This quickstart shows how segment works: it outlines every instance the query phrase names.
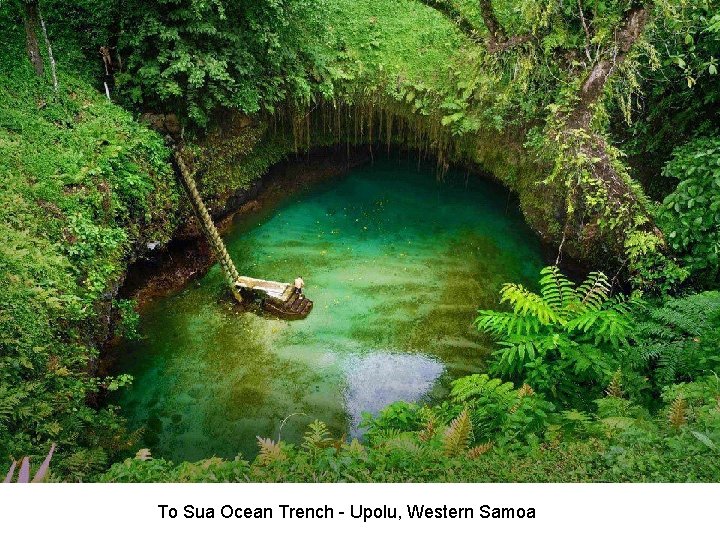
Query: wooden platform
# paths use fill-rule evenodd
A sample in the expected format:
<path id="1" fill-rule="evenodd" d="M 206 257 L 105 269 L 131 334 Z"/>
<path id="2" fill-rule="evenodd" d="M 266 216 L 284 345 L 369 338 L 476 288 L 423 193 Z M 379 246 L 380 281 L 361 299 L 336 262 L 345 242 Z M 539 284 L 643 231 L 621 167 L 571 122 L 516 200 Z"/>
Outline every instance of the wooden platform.
<path id="1" fill-rule="evenodd" d="M 180 177 L 189 197 L 195 216 L 221 267 L 234 296 L 241 303 L 247 298 L 260 301 L 265 310 L 279 317 L 290 319 L 300 319 L 306 317 L 312 309 L 314 303 L 294 293 L 294 287 L 286 283 L 257 279 L 245 276 L 240 276 L 217 230 L 197 188 L 193 175 L 186 165 L 182 155 L 182 147 L 178 146 L 174 148 L 173 156 L 180 172 Z"/>
<path id="2" fill-rule="evenodd" d="M 267 311 L 281 318 L 294 320 L 306 318 L 313 306 L 313 302 L 303 296 L 300 296 L 291 289 L 291 295 L 287 300 L 283 301 L 271 298 L 264 300 L 263 304 L 263 308 Z"/>
<path id="3" fill-rule="evenodd" d="M 292 284 L 258 279 L 245 276 L 240 276 L 234 285 L 242 295 L 260 299 L 264 310 L 281 318 L 294 320 L 306 318 L 313 306 L 313 302 L 303 296 L 301 297 L 294 292 Z"/>

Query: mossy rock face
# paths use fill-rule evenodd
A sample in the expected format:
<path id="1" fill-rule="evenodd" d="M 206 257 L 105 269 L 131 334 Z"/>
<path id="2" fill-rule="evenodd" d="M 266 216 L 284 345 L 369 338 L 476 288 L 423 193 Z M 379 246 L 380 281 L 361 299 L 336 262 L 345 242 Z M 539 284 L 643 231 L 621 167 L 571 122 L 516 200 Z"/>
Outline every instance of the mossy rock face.
<path id="1" fill-rule="evenodd" d="M 182 133 L 182 126 L 177 115 L 173 113 L 166 114 L 158 113 L 148 113 L 150 112 L 141 114 L 139 121 L 152 129 L 161 133 L 166 134 L 176 139 L 180 137 Z"/>
<path id="2" fill-rule="evenodd" d="M 351 103 L 326 104 L 307 114 L 280 110 L 278 117 L 268 120 L 253 119 L 238 113 L 227 113 L 212 132 L 196 143 L 192 157 L 199 179 L 199 185 L 208 206 L 216 217 L 226 214 L 257 194 L 258 180 L 271 166 L 289 157 L 318 148 L 336 148 L 332 152 L 345 154 L 347 147 L 358 148 L 376 147 L 376 153 L 389 145 L 414 150 L 420 155 L 437 159 L 439 176 L 450 163 L 488 174 L 516 194 L 526 220 L 548 245 L 563 243 L 563 252 L 571 258 L 594 264 L 597 268 L 614 269 L 614 262 L 621 253 L 622 241 L 594 223 L 577 223 L 567 229 L 563 240 L 563 224 L 566 220 L 566 192 L 557 186 L 543 183 L 552 167 L 524 146 L 526 131 L 520 128 L 499 133 L 493 130 L 483 130 L 471 135 L 456 137 L 442 126 L 439 118 L 426 117 L 418 118 L 404 103 L 374 96 L 368 105 L 357 98 Z M 296 115 L 304 119 L 299 125 Z"/>

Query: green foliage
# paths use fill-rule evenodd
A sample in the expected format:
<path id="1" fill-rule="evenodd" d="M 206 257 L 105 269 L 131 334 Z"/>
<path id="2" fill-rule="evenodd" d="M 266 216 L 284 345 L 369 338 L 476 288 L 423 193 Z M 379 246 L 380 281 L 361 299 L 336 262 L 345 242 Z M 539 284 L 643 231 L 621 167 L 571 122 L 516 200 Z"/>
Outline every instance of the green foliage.
<path id="1" fill-rule="evenodd" d="M 640 402 L 650 404 L 664 387 L 716 372 L 720 358 L 717 344 L 720 340 L 720 300 L 717 291 L 647 303 L 619 296 L 608 298 L 608 285 L 602 273 L 593 273 L 577 288 L 554 267 L 543 269 L 540 295 L 516 285 L 505 285 L 501 298 L 512 305 L 513 312 L 481 311 L 476 323 L 478 328 L 495 335 L 500 347 L 495 354 L 499 358 L 491 368 L 494 372 L 528 382 L 534 387 L 568 403 L 577 403 L 583 408 L 604 389 L 609 396 L 620 397 L 626 393 Z"/>
<path id="2" fill-rule="evenodd" d="M 720 476 L 717 454 L 720 443 L 720 388 L 716 378 L 705 378 L 692 383 L 670 386 L 663 395 L 666 405 L 656 416 L 651 416 L 647 410 L 623 398 L 609 397 L 597 400 L 597 414 L 569 409 L 558 414 L 539 431 L 538 436 L 544 443 L 531 445 L 500 442 L 469 448 L 473 423 L 470 404 L 463 406 L 447 426 L 432 437 L 422 437 L 422 431 L 397 432 L 363 446 L 356 440 L 324 446 L 321 452 L 315 444 L 298 446 L 283 445 L 281 459 L 268 459 L 269 452 L 260 453 L 251 466 L 239 456 L 232 462 L 215 458 L 194 463 L 174 464 L 165 460 L 148 459 L 145 455 L 114 464 L 100 481 L 143 482 L 272 481 L 433 482 L 522 481 L 547 482 L 569 481 L 656 482 L 716 481 Z M 667 414 L 679 397 L 684 401 L 683 424 L 677 429 L 671 423 Z M 464 387 L 478 386 L 466 380 Z M 315 426 L 309 433 L 325 430 Z"/>
<path id="3" fill-rule="evenodd" d="M 537 394 L 526 384 L 517 391 L 511 382 L 503 382 L 499 379 L 492 379 L 485 374 L 464 377 L 452 382 L 451 400 L 469 410 L 473 426 L 473 442 L 477 444 L 487 442 L 506 445 L 538 443 L 538 437 L 547 425 L 549 415 L 555 407 Z"/>
<path id="4" fill-rule="evenodd" d="M 599 272 L 592 273 L 578 286 L 565 277 L 557 267 L 547 267 L 541 271 L 541 294 L 526 290 L 522 285 L 506 284 L 501 291 L 501 302 L 511 305 L 512 313 L 481 309 L 475 323 L 479 329 L 490 333 L 496 337 L 501 348 L 494 354 L 498 358 L 492 367 L 493 373 L 527 382 L 534 388 L 565 399 L 577 394 L 578 385 L 596 393 L 608 383 L 618 366 L 609 354 L 626 344 L 632 328 L 631 309 L 636 300 L 628 300 L 623 296 L 609 297 L 610 286 L 605 275 Z"/>
<path id="5" fill-rule="evenodd" d="M 264 439 L 258 436 L 259 453 L 257 459 L 258 465 L 267 465 L 274 462 L 286 459 L 286 456 L 282 448 L 282 446 L 279 442 L 277 443 L 268 438 Z"/>
<path id="6" fill-rule="evenodd" d="M 114 307 L 118 314 L 119 320 L 116 326 L 116 336 L 132 340 L 137 339 L 141 337 L 138 331 L 139 323 L 139 315 L 136 310 L 137 302 L 133 300 L 120 299 L 114 302 Z"/>
<path id="7" fill-rule="evenodd" d="M 117 80 L 130 102 L 150 108 L 180 112 L 195 124 L 206 125 L 211 115 L 221 107 L 234 108 L 249 114 L 272 109 L 289 98 L 304 103 L 309 102 L 312 91 L 318 88 L 317 49 L 314 39 L 322 34 L 321 16 L 324 12 L 324 2 L 320 0 L 261 1 L 187 0 L 157 0 L 152 2 L 138 1 L 125 2 L 121 16 L 123 29 L 120 46 L 125 58 L 126 70 Z"/>
<path id="8" fill-rule="evenodd" d="M 639 375 L 631 383 L 632 393 L 638 398 L 641 391 L 649 389 L 653 394 L 659 393 L 661 388 L 674 383 L 693 380 L 717 371 L 720 361 L 720 293 L 714 291 L 678 298 L 670 298 L 661 303 L 649 304 L 636 315 L 637 320 L 631 346 L 624 349 L 620 356 L 625 367 L 626 376 Z"/>
<path id="9" fill-rule="evenodd" d="M 55 449 L 55 444 L 53 444 L 44 460 L 31 480 L 30 479 L 31 466 L 29 458 L 27 456 L 20 462 L 19 467 L 17 461 L 13 461 L 8 472 L 5 477 L 3 483 L 9 483 L 13 481 L 15 469 L 18 469 L 17 483 L 37 483 L 45 481 L 48 477 L 50 462 Z"/>
<path id="10" fill-rule="evenodd" d="M 660 169 L 669 158 L 673 149 L 682 145 L 698 134 L 707 135 L 718 123 L 720 107 L 720 87 L 717 66 L 720 55 L 720 33 L 717 1 L 686 2 L 665 0 L 657 3 L 657 11 L 643 50 L 642 62 L 635 65 L 642 85 L 624 100 L 627 110 L 632 112 L 623 148 L 633 156 L 643 156 L 639 170 L 644 173 L 647 188 L 660 199 L 674 188 L 672 184 L 661 178 Z"/>
<path id="11" fill-rule="evenodd" d="M 671 161 L 665 167 L 664 174 L 681 180 L 674 191 L 665 198 L 659 213 L 660 220 L 671 247 L 699 280 L 709 285 L 716 284 L 720 275 L 720 136 L 698 138 L 676 150 Z"/>
<path id="12" fill-rule="evenodd" d="M 58 444 L 52 467 L 59 478 L 82 480 L 102 469 L 131 442 L 114 407 L 97 407 L 98 398 L 128 382 L 125 378 L 97 379 L 94 368 L 105 331 L 100 315 L 110 308 L 114 288 L 128 261 L 149 241 L 167 241 L 177 221 L 171 210 L 179 200 L 166 159 L 168 154 L 160 137 L 135 123 L 130 115 L 60 69 L 61 90 L 56 94 L 47 81 L 36 81 L 22 50 L 23 35 L 2 34 L 0 95 L 0 233 L 4 241 L 0 245 L 0 459 L 8 461 L 30 455 L 35 462 L 43 461 L 35 452 L 46 452 L 52 442 Z"/>
<path id="13" fill-rule="evenodd" d="M 464 454 L 467 451 L 472 430 L 472 426 L 470 416 L 467 407 L 460 412 L 457 418 L 453 419 L 444 432 L 442 437 L 443 449 L 444 453 L 449 456 L 456 456 Z"/>
<path id="14" fill-rule="evenodd" d="M 327 447 L 332 441 L 332 439 L 326 425 L 320 421 L 316 420 L 308 426 L 308 431 L 305 433 L 302 447 L 311 452 L 315 452 Z"/>
<path id="15" fill-rule="evenodd" d="M 365 429 L 365 438 L 370 441 L 381 439 L 389 435 L 407 431 L 419 430 L 424 420 L 423 416 L 424 412 L 418 405 L 401 401 L 392 404 L 384 408 L 378 415 L 374 417 L 368 413 L 362 413 L 362 421 L 359 427 Z"/>
<path id="16" fill-rule="evenodd" d="M 437 12 L 416 1 L 301 0 L 248 2 L 169 0 L 115 2 L 47 0 L 43 6 L 60 69 L 61 93 L 33 75 L 24 53 L 22 22 L 16 2 L 0 4 L 0 174 L 6 180 L 0 188 L 0 443 L 0 456 L 16 459 L 59 443 L 52 467 L 64 480 L 94 479 L 131 444 L 115 408 L 94 406 L 97 397 L 131 382 L 127 377 L 99 379 L 90 375 L 105 328 L 102 323 L 124 269 L 148 241 L 167 241 L 182 217 L 164 142 L 92 89 L 103 75 L 97 47 L 117 45 L 123 62 L 113 94 L 138 108 L 180 111 L 184 122 L 205 126 L 225 107 L 256 115 L 252 126 L 237 137 L 213 133 L 204 143 L 217 149 L 198 157 L 205 196 L 219 204 L 293 149 L 287 138 L 268 134 L 287 118 L 293 124 L 295 148 L 298 144 L 297 126 L 319 102 L 355 122 L 355 142 L 368 142 L 364 129 L 380 113 L 407 134 L 387 139 L 437 154 L 441 163 L 460 158 L 481 163 L 519 193 L 526 216 L 556 239 L 586 218 L 621 246 L 629 267 L 646 287 L 683 281 L 684 271 L 662 253 L 661 239 L 648 226 L 647 208 L 653 207 L 608 136 L 609 125 L 633 122 L 625 149 L 636 155 L 685 142 L 692 133 L 703 136 L 678 149 L 665 174 L 681 180 L 659 213 L 671 247 L 694 273 L 717 280 L 717 140 L 711 128 L 717 115 L 718 2 L 655 1 L 652 24 L 622 66 L 614 70 L 588 128 L 558 134 L 577 102 L 578 87 L 596 61 L 613 56 L 620 19 L 637 1 L 615 0 L 583 3 L 589 41 L 574 0 L 494 0 L 493 9 L 510 36 L 531 35 L 517 45 L 492 52 L 483 45 L 484 27 L 475 0 L 453 2 L 479 33 L 471 40 Z M 622 296 L 611 298 L 606 276 L 595 272 L 578 287 L 551 267 L 542 272 L 539 294 L 510 283 L 501 293 L 513 312 L 481 311 L 475 324 L 501 341 L 493 371 L 524 386 L 478 374 L 457 380 L 447 401 L 432 405 L 394 404 L 364 422 L 364 442 L 335 439 L 322 422 L 313 423 L 299 446 L 259 438 L 260 453 L 253 463 L 215 459 L 176 465 L 145 453 L 112 466 L 100 479 L 116 481 L 661 481 L 718 481 L 718 414 L 717 355 L 718 299 L 714 293 L 651 304 L 641 312 Z M 136 320 L 131 304 L 120 301 L 120 331 L 132 334 Z M 581 238 L 568 238 L 580 254 L 589 254 Z M 598 171 L 611 168 L 616 173 L 609 185 Z M 259 114 L 279 113 L 275 121 L 256 121 Z"/>

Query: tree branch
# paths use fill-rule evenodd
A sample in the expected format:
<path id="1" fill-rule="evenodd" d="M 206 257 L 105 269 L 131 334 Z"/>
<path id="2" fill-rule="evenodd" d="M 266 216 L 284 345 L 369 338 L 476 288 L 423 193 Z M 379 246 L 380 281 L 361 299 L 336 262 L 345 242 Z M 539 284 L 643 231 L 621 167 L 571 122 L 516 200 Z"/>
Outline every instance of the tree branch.
<path id="1" fill-rule="evenodd" d="M 585 52 L 587 57 L 590 62 L 592 62 L 592 57 L 590 52 L 591 36 L 584 14 L 582 6 L 582 0 L 577 0 L 579 11 L 580 19 L 584 30 L 585 36 Z"/>
<path id="2" fill-rule="evenodd" d="M 464 15 L 447 0 L 417 0 L 421 3 L 439 12 L 452 21 L 460 31 L 473 41 L 477 41 L 480 36 L 478 30 L 473 23 L 468 20 Z"/>
<path id="3" fill-rule="evenodd" d="M 483 21 L 489 32 L 488 40 L 490 47 L 496 47 L 501 43 L 505 43 L 509 41 L 505 31 L 498 21 L 493 10 L 491 0 L 479 0 L 479 5 L 480 11 Z"/>
<path id="4" fill-rule="evenodd" d="M 523 34 L 519 35 L 512 36 L 507 39 L 503 41 L 495 42 L 494 44 L 488 43 L 487 47 L 488 51 L 492 53 L 501 52 L 512 48 L 523 43 L 531 41 L 533 37 L 531 34 Z"/>
<path id="5" fill-rule="evenodd" d="M 649 13 L 645 7 L 638 7 L 630 10 L 627 14 L 621 28 L 616 32 L 615 45 L 602 60 L 595 65 L 583 83 L 581 90 L 581 96 L 584 102 L 590 104 L 595 102 L 601 95 L 607 80 L 615 67 L 621 64 L 625 61 L 627 54 L 638 39 L 647 23 Z"/>
<path id="6" fill-rule="evenodd" d="M 29 58 L 37 76 L 42 77 L 44 74 L 44 65 L 39 46 L 36 29 L 39 25 L 38 4 L 36 0 L 27 0 L 23 2 L 24 10 L 24 23 L 26 34 L 26 47 Z"/>
<path id="7" fill-rule="evenodd" d="M 575 209 L 581 209 L 571 226 L 574 238 L 585 238 L 585 242 L 600 237 L 600 224 L 602 217 L 592 201 L 602 197 L 602 210 L 611 212 L 621 220 L 615 227 L 616 237 L 612 241 L 617 243 L 611 249 L 618 253 L 624 253 L 626 248 L 624 244 L 633 232 L 647 233 L 657 238 L 659 247 L 665 245 L 663 234 L 656 226 L 650 210 L 627 181 L 627 172 L 614 154 L 606 138 L 592 130 L 591 125 L 594 114 L 594 106 L 602 99 L 607 82 L 612 72 L 626 60 L 629 52 L 640 37 L 648 21 L 650 8 L 643 6 L 633 8 L 625 13 L 621 23 L 615 31 L 613 42 L 603 50 L 581 84 L 578 102 L 563 122 L 561 130 L 564 137 L 569 159 L 583 158 L 585 168 L 595 182 L 576 181 L 573 185 L 576 191 L 570 194 Z M 638 225 L 625 215 L 646 217 L 645 223 Z"/>
<path id="8" fill-rule="evenodd" d="M 58 90 L 58 82 L 56 70 L 56 64 L 51 45 L 48 35 L 45 23 L 38 5 L 38 15 L 46 46 L 50 63 L 53 83 L 54 89 L 56 93 Z"/>
<path id="9" fill-rule="evenodd" d="M 480 13 L 488 32 L 485 38 L 487 50 L 491 53 L 501 52 L 531 40 L 533 36 L 529 34 L 508 36 L 504 29 L 497 19 L 492 8 L 491 0 L 479 0 Z M 437 11 L 453 22 L 459 30 L 473 41 L 479 41 L 481 37 L 481 31 L 456 8 L 450 0 L 417 0 L 421 3 Z"/>

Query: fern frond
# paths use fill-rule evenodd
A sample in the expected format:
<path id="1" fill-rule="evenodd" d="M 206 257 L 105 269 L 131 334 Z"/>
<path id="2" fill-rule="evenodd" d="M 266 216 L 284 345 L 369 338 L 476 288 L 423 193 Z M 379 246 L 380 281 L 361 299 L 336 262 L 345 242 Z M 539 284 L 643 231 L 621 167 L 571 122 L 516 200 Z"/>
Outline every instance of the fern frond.
<path id="1" fill-rule="evenodd" d="M 598 326 L 595 332 L 595 343 L 610 342 L 616 349 L 621 345 L 627 345 L 627 337 L 631 334 L 632 326 L 632 322 L 629 317 L 614 310 L 606 310 L 601 312 L 601 316 L 597 318 Z"/>
<path id="2" fill-rule="evenodd" d="M 621 398 L 623 397 L 622 382 L 622 372 L 619 368 L 614 374 L 606 390 L 606 395 L 612 397 Z"/>
<path id="3" fill-rule="evenodd" d="M 513 312 L 498 312 L 490 310 L 478 310 L 478 316 L 474 322 L 475 326 L 480 330 L 499 336 L 510 335 L 526 335 L 539 332 L 540 322 L 534 315 L 520 315 Z"/>
<path id="4" fill-rule="evenodd" d="M 543 298 L 535 293 L 527 290 L 524 286 L 517 284 L 505 284 L 501 290 L 501 302 L 507 302 L 512 306 L 514 313 L 524 316 L 529 314 L 537 318 L 542 325 L 554 324 L 562 319 Z"/>
<path id="5" fill-rule="evenodd" d="M 359 442 L 357 438 L 353 438 L 351 442 L 343 445 L 343 450 L 351 454 L 358 456 L 367 454 L 366 453 L 365 447 Z"/>
<path id="6" fill-rule="evenodd" d="M 546 303 L 557 312 L 561 312 L 573 303 L 577 302 L 578 298 L 575 289 L 575 284 L 564 275 L 557 266 L 542 268 L 539 282 L 541 286 L 541 294 Z"/>
<path id="7" fill-rule="evenodd" d="M 466 407 L 459 416 L 452 421 L 450 425 L 445 431 L 443 435 L 443 445 L 445 454 L 449 456 L 455 456 L 465 451 L 468 445 L 472 428 L 469 412 Z"/>
<path id="8" fill-rule="evenodd" d="M 529 384 L 525 383 L 524 383 L 518 391 L 518 397 L 522 398 L 527 396 L 531 396 L 535 394 L 534 390 L 532 388 Z"/>
<path id="9" fill-rule="evenodd" d="M 583 333 L 587 333 L 592 326 L 596 323 L 598 318 L 602 315 L 602 312 L 595 310 L 582 312 L 567 322 L 566 329 L 570 331 L 579 330 Z"/>
<path id="10" fill-rule="evenodd" d="M 408 433 L 400 433 L 396 436 L 385 440 L 381 443 L 386 449 L 393 450 L 398 450 L 404 452 L 416 454 L 422 452 L 422 448 L 413 440 L 410 437 Z"/>
<path id="11" fill-rule="evenodd" d="M 436 418 L 434 416 L 429 418 L 418 435 L 419 439 L 424 442 L 427 442 L 435 436 L 438 427 Z"/>
<path id="12" fill-rule="evenodd" d="M 303 447 L 309 450 L 313 450 L 321 448 L 325 448 L 332 444 L 333 440 L 329 432 L 325 423 L 318 420 L 316 420 L 309 425 L 304 437 Z"/>
<path id="13" fill-rule="evenodd" d="M 682 397 L 678 395 L 672 403 L 669 409 L 668 418 L 670 424 L 674 429 L 678 430 L 687 423 L 687 419 L 688 405 L 686 400 Z"/>
<path id="14" fill-rule="evenodd" d="M 517 399 L 512 405 L 509 410 L 510 414 L 514 414 L 520 407 L 523 398 L 534 395 L 535 393 L 531 386 L 525 383 L 516 391 Z"/>
<path id="15" fill-rule="evenodd" d="M 501 363 L 508 367 L 507 375 L 512 376 L 520 374 L 524 368 L 526 360 L 533 361 L 536 357 L 545 355 L 550 350 L 557 349 L 559 344 L 564 340 L 563 336 L 551 335 L 511 336 L 508 341 L 501 341 L 497 342 L 502 348 L 492 354 L 500 357 Z"/>
<path id="16" fill-rule="evenodd" d="M 591 272 L 588 276 L 577 288 L 578 299 L 581 305 L 595 310 L 599 310 L 604 302 L 608 300 L 610 285 L 608 280 L 604 273 L 600 272 Z"/>
<path id="17" fill-rule="evenodd" d="M 581 333 L 592 337 L 596 343 L 610 342 L 616 347 L 620 344 L 626 342 L 632 328 L 632 321 L 629 316 L 614 309 L 601 309 L 599 310 L 591 309 L 576 316 L 567 322 L 566 329 L 569 331 L 580 331 Z"/>
<path id="18" fill-rule="evenodd" d="M 586 413 L 574 409 L 562 411 L 561 413 L 563 428 L 569 431 L 580 432 L 585 432 L 587 429 L 591 421 L 591 417 Z"/>
<path id="19" fill-rule="evenodd" d="M 467 457 L 470 459 L 475 459 L 484 454 L 488 452 L 493 446 L 493 442 L 488 442 L 480 445 L 475 446 L 471 448 L 467 451 Z"/>
<path id="20" fill-rule="evenodd" d="M 387 440 L 390 440 L 399 436 L 402 434 L 401 430 L 396 428 L 384 428 L 373 431 L 372 438 L 373 442 L 381 443 Z"/>
<path id="21" fill-rule="evenodd" d="M 513 394 L 514 387 L 512 382 L 504 382 L 496 378 L 491 379 L 487 374 L 473 374 L 453 381 L 450 396 L 457 402 L 464 403 L 476 397 L 492 395 L 499 401 L 508 401 Z"/>
<path id="22" fill-rule="evenodd" d="M 135 459 L 142 461 L 147 461 L 152 459 L 152 457 L 150 449 L 146 448 L 141 448 L 143 449 L 138 450 L 135 456 Z"/>
<path id="23" fill-rule="evenodd" d="M 258 436 L 257 437 L 259 449 L 259 453 L 256 459 L 258 464 L 265 466 L 275 462 L 286 460 L 286 456 L 279 443 L 274 441 L 269 438 L 262 438 Z"/>
<path id="24" fill-rule="evenodd" d="M 571 422 L 575 422 L 583 424 L 587 424 L 590 422 L 591 418 L 587 413 L 573 409 L 569 410 L 561 411 L 561 415 L 565 418 L 564 419 Z"/>

